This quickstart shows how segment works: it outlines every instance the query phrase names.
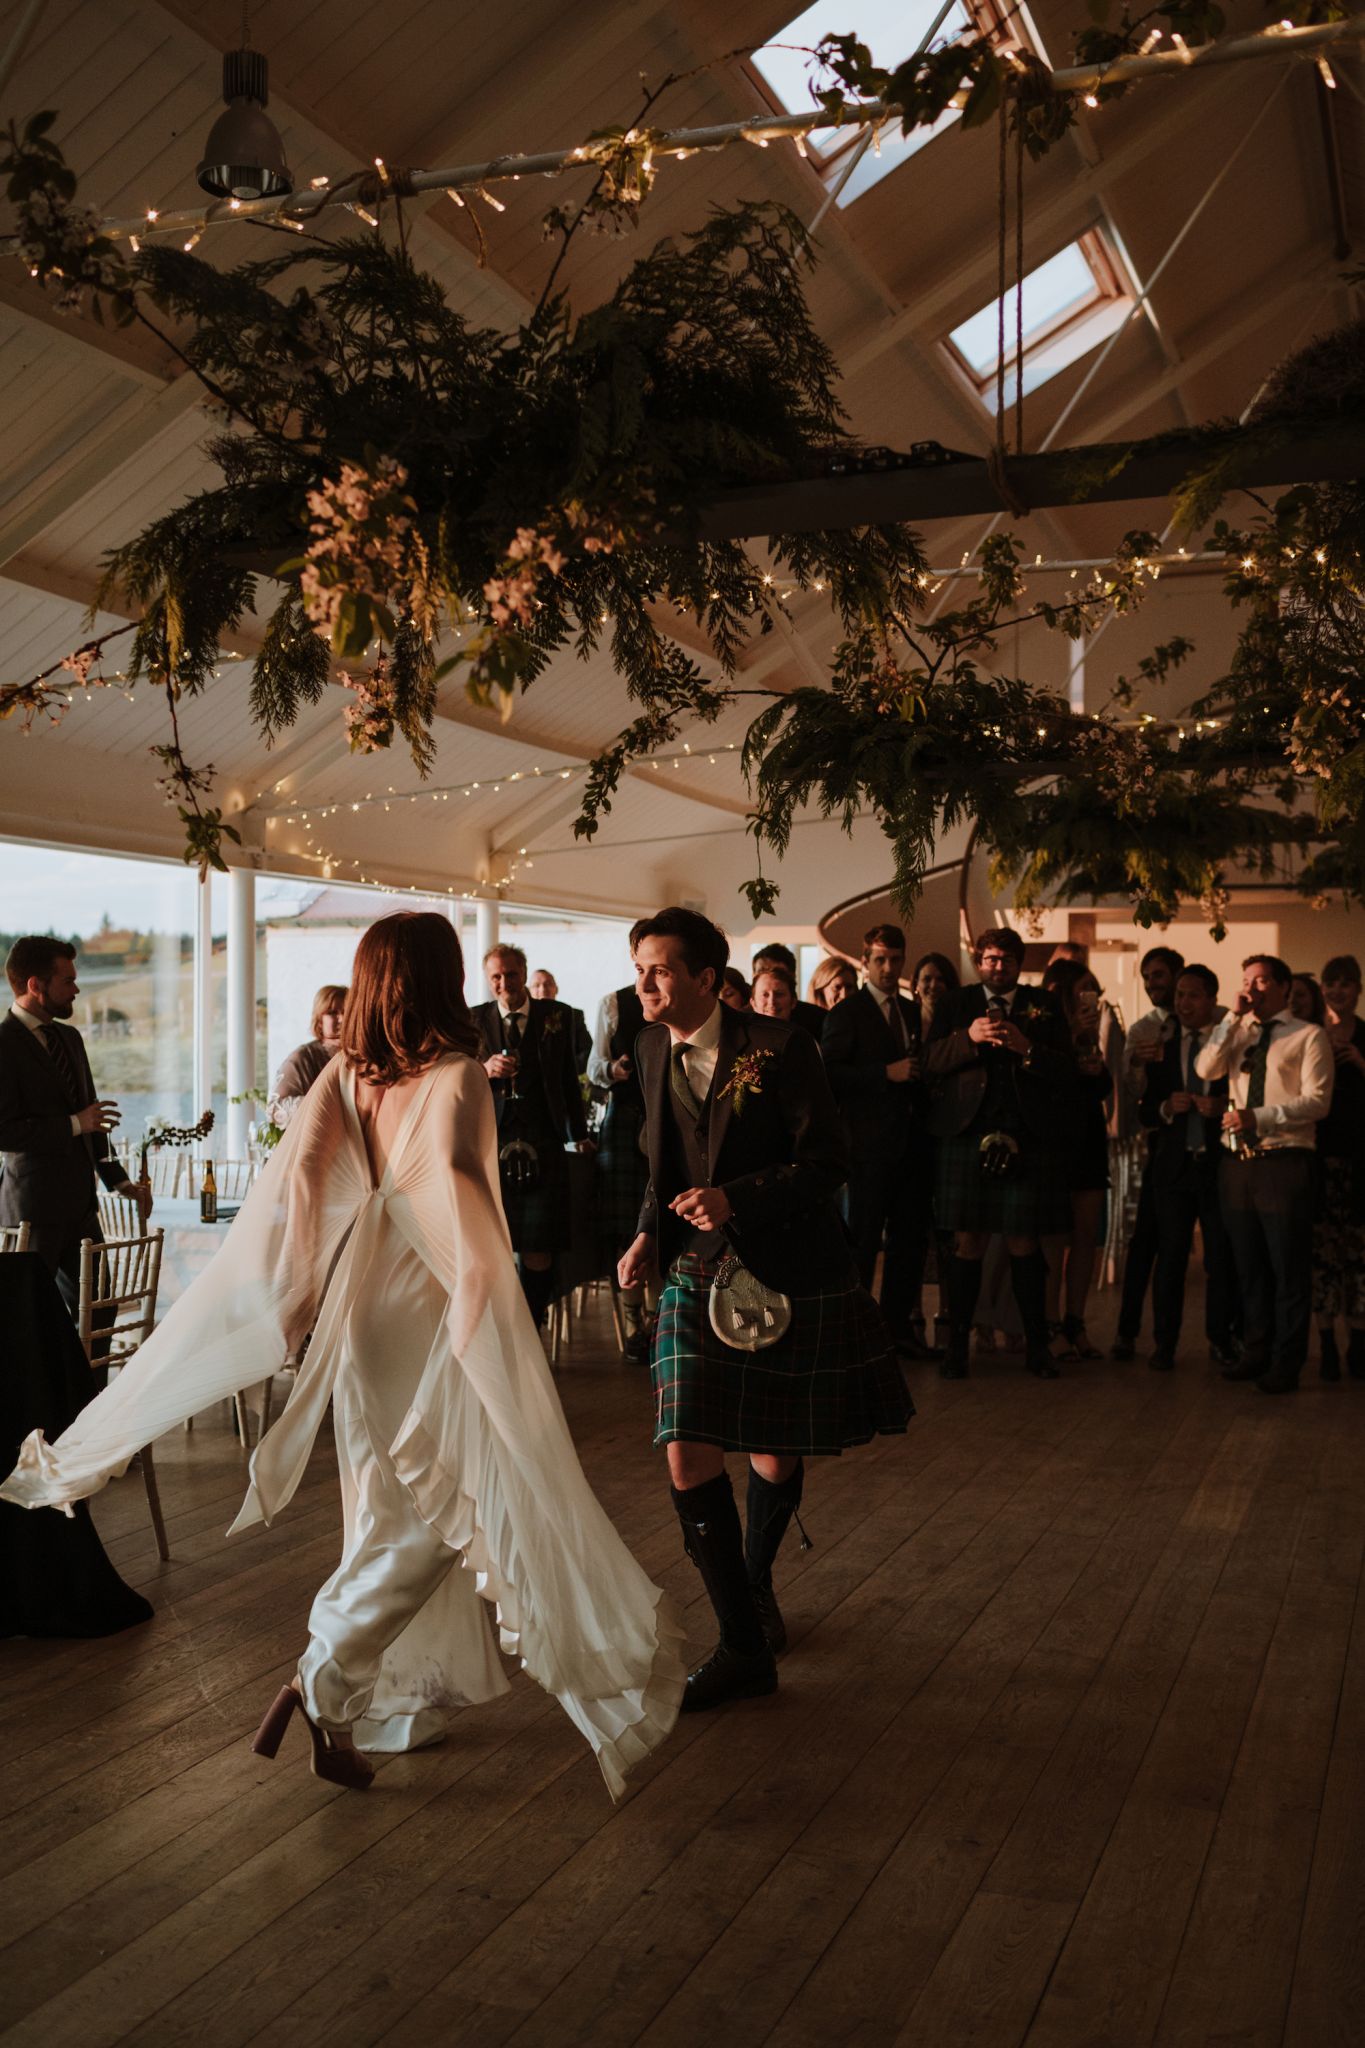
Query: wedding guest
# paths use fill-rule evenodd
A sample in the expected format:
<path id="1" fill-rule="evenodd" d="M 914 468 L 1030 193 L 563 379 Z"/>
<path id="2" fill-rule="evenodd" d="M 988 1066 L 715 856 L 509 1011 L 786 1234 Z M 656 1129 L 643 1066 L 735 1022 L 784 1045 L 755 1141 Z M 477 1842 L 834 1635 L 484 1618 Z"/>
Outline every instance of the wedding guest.
<path id="1" fill-rule="evenodd" d="M 667 1737 L 682 1691 L 681 1626 L 668 1599 L 632 1558 L 585 1479 L 517 1280 L 498 1199 L 498 1135 L 466 1001 L 459 941 L 445 916 L 404 912 L 378 920 L 359 939 L 341 1049 L 300 1108 L 217 1253 L 110 1387 L 51 1445 L 33 1431 L 2 1494 L 23 1507 L 60 1507 L 93 1494 L 149 1439 L 258 1379 L 265 1361 L 281 1359 L 312 1331 L 307 1361 L 283 1414 L 256 1448 L 236 1531 L 275 1520 L 295 1493 L 330 1405 L 341 1482 L 343 1556 L 314 1599 L 295 1678 L 274 1699 L 252 1747 L 273 1757 L 293 1714 L 303 1711 L 316 1775 L 354 1790 L 368 1786 L 374 1771 L 363 1751 L 412 1751 L 442 1736 L 450 1705 L 487 1701 L 509 1690 L 499 1648 L 556 1699 L 591 1746 L 614 1797 L 628 1772 Z"/>
<path id="2" fill-rule="evenodd" d="M 648 1169 L 641 1143 L 644 1126 L 644 1102 L 635 1065 L 635 1045 L 646 1020 L 634 982 L 604 997 L 598 1011 L 588 1071 L 590 1081 L 607 1091 L 608 1099 L 596 1163 L 597 1223 L 601 1251 L 612 1272 L 636 1235 L 639 1215 L 648 1185 Z M 651 1272 L 639 1283 L 617 1291 L 626 1359 L 641 1367 L 648 1363 L 658 1296 L 658 1275 Z"/>
<path id="3" fill-rule="evenodd" d="M 1244 1323 L 1242 1359 L 1222 1373 L 1229 1380 L 1252 1380 L 1268 1395 L 1296 1391 L 1307 1352 L 1311 1322 L 1312 1172 L 1317 1126 L 1331 1107 L 1335 1062 L 1325 1029 L 1295 1017 L 1290 1006 L 1291 970 L 1278 956 L 1255 954 L 1244 961 L 1242 991 L 1235 1010 L 1216 1024 L 1195 1063 L 1201 1079 L 1229 1078 L 1230 1102 L 1223 1119 L 1227 1149 L 1220 1166 L 1219 1199 L 1239 1278 Z"/>
<path id="4" fill-rule="evenodd" d="M 1166 1043 L 1175 1035 L 1174 994 L 1176 981 L 1184 966 L 1184 956 L 1170 946 L 1160 945 L 1148 950 L 1139 961 L 1139 972 L 1151 1007 L 1128 1030 L 1124 1053 L 1125 1088 L 1132 1103 L 1141 1103 L 1148 1069 L 1162 1060 Z M 1148 1289 L 1152 1279 L 1157 1251 L 1157 1220 L 1148 1160 L 1144 1165 L 1132 1233 L 1127 1247 L 1116 1335 L 1110 1357 L 1125 1362 L 1135 1358 Z"/>
<path id="5" fill-rule="evenodd" d="M 828 1010 L 855 993 L 858 987 L 857 971 L 849 961 L 831 955 L 825 957 L 812 972 L 808 985 L 807 1002 L 818 1009 Z"/>
<path id="6" fill-rule="evenodd" d="M 310 1039 L 287 1055 L 277 1074 L 268 1099 L 268 1114 L 274 1125 L 284 1128 L 340 1046 L 342 1024 L 348 989 L 347 985 L 325 984 L 315 994 L 310 1022 Z"/>
<path id="7" fill-rule="evenodd" d="M 798 980 L 796 955 L 791 948 L 780 942 L 770 942 L 754 953 L 751 964 L 751 973 L 756 985 L 759 973 L 764 967 L 775 966 L 784 970 L 791 982 L 794 999 L 790 1020 L 815 1038 L 817 1045 L 822 1040 L 823 1012 L 815 1003 L 800 1000 L 796 995 Z"/>
<path id="8" fill-rule="evenodd" d="M 16 938 L 6 958 L 6 974 L 15 1000 L 0 1027 L 0 1224 L 30 1224 L 29 1247 L 52 1273 L 72 1314 L 78 1309 L 82 1239 L 101 1242 L 97 1183 L 134 1201 L 145 1226 L 152 1207 L 150 1189 L 133 1182 L 111 1151 L 109 1134 L 121 1120 L 114 1100 L 98 1098 L 82 1034 L 69 1022 L 79 990 L 75 946 L 47 935 Z"/>
<path id="9" fill-rule="evenodd" d="M 1322 983 L 1327 1009 L 1327 1033 L 1335 1063 L 1334 1091 L 1329 1112 L 1316 1128 L 1322 1175 L 1313 1249 L 1313 1310 L 1319 1334 L 1322 1379 L 1340 1380 L 1340 1362 L 1335 1323 L 1340 1316 L 1348 1326 L 1347 1366 L 1352 1378 L 1365 1381 L 1365 1022 L 1359 1015 L 1362 968 L 1353 955 L 1331 957 L 1322 970 Z"/>
<path id="10" fill-rule="evenodd" d="M 528 994 L 525 952 L 511 944 L 498 944 L 487 952 L 482 965 L 493 999 L 471 1009 L 471 1016 L 481 1035 L 483 1066 L 492 1086 L 499 1138 L 503 1201 L 513 1246 L 519 1258 L 523 1288 L 537 1326 L 544 1322 L 551 1298 L 553 1259 L 571 1243 L 571 1187 L 565 1150 L 567 1144 L 586 1154 L 596 1149 L 587 1134 L 585 1106 L 579 1084 L 570 1011 L 562 1002 L 535 1000 Z"/>
<path id="11" fill-rule="evenodd" d="M 1296 973 L 1291 984 L 1290 1007 L 1293 1015 L 1300 1020 L 1325 1026 L 1327 1019 L 1323 991 L 1315 976 L 1308 973 Z"/>
<path id="12" fill-rule="evenodd" d="M 751 992 L 750 984 L 736 967 L 727 966 L 719 987 L 719 1000 L 731 1008 L 744 1011 L 749 1008 Z"/>
<path id="13" fill-rule="evenodd" d="M 751 992 L 750 1006 L 754 1013 L 789 1023 L 793 1021 L 796 1004 L 795 986 L 791 977 L 777 964 L 765 963 L 755 971 Z"/>
<path id="14" fill-rule="evenodd" d="M 582 1010 L 567 1005 L 572 1023 L 575 1057 L 579 1074 L 587 1074 L 592 1050 L 593 1039 Z M 529 994 L 536 1001 L 556 1001 L 559 996 L 559 984 L 550 970 L 542 968 L 531 972 L 528 983 Z"/>
<path id="15" fill-rule="evenodd" d="M 653 1359 L 657 1445 L 666 1446 L 673 1504 L 720 1626 L 718 1648 L 688 1676 L 684 1712 L 772 1692 L 777 1684 L 775 1657 L 787 1640 L 771 1577 L 782 1538 L 801 1501 L 804 1456 L 829 1454 L 906 1427 L 912 1408 L 876 1307 L 861 1289 L 834 1202 L 847 1168 L 847 1143 L 819 1053 L 804 1033 L 770 1018 L 728 1009 L 716 997 L 729 952 L 724 932 L 695 912 L 673 906 L 635 924 L 630 937 L 646 1024 L 636 1050 L 645 1103 L 650 1182 L 635 1241 L 620 1263 L 621 1285 L 636 1285 L 653 1262 L 666 1277 Z M 713 1323 L 708 1299 L 731 1252 L 762 1287 L 789 1299 L 791 1324 L 764 1349 L 733 1348 Z M 726 1451 L 749 1455 L 746 1531 L 743 1536 L 725 1464 Z M 778 1298 L 768 1309 L 778 1329 L 785 1310 Z"/>
<path id="16" fill-rule="evenodd" d="M 943 954 L 929 951 L 915 962 L 910 979 L 911 994 L 920 1005 L 926 1034 L 936 1009 L 942 1001 L 960 990 L 961 978 L 955 965 Z"/>
<path id="17" fill-rule="evenodd" d="M 941 1371 L 945 1378 L 967 1377 L 969 1341 L 981 1282 L 981 1263 L 991 1234 L 1003 1234 L 1009 1254 L 1012 1286 L 1024 1331 L 1026 1368 L 1038 1378 L 1058 1377 L 1048 1340 L 1044 1238 L 1069 1232 L 1070 1203 L 1057 1129 L 1054 1090 L 1073 1055 L 1065 1022 L 1051 996 L 1019 985 L 1025 942 L 1008 928 L 990 928 L 980 935 L 973 950 L 980 981 L 937 1007 L 926 1045 L 926 1070 L 940 1088 L 930 1118 L 939 1141 L 935 1212 L 940 1224 L 955 1232 L 955 1253 L 950 1266 L 951 1340 Z"/>
<path id="18" fill-rule="evenodd" d="M 834 1094 L 851 1140 L 847 1212 L 862 1286 L 871 1291 L 879 1255 L 883 1260 L 880 1306 L 898 1350 L 911 1357 L 939 1356 L 928 1344 L 920 1303 L 933 1214 L 926 1094 L 922 1071 L 923 1026 L 920 1005 L 898 992 L 905 963 L 905 935 L 899 926 L 879 923 L 865 934 L 863 949 L 864 987 L 826 1014 L 822 1049 Z"/>
<path id="19" fill-rule="evenodd" d="M 1158 1371 L 1174 1368 L 1183 1318 L 1186 1281 L 1196 1223 L 1202 1240 L 1205 1281 L 1205 1332 L 1211 1357 L 1221 1368 L 1234 1364 L 1240 1316 L 1231 1248 L 1223 1222 L 1219 1196 L 1222 1120 L 1229 1094 L 1226 1077 L 1202 1081 L 1196 1065 L 1218 1019 L 1218 979 L 1210 968 L 1193 962 L 1177 978 L 1174 1001 L 1179 1034 L 1166 1041 L 1162 1062 L 1149 1067 L 1140 1111 L 1149 1135 L 1152 1188 L 1157 1219 L 1158 1245 L 1153 1286 L 1154 1351 L 1149 1364 Z"/>
<path id="20" fill-rule="evenodd" d="M 1053 1355 L 1060 1360 L 1098 1359 L 1102 1353 L 1088 1338 L 1085 1317 L 1094 1270 L 1102 1210 L 1109 1179 L 1109 1152 L 1106 1113 L 1114 1082 L 1099 1047 L 1101 985 L 1090 969 L 1069 958 L 1048 965 L 1041 986 L 1058 1001 L 1070 1033 L 1074 1058 L 1061 1068 L 1056 1106 L 1060 1118 L 1072 1212 L 1070 1233 L 1047 1238 L 1043 1246 L 1048 1263 L 1048 1326 Z"/>

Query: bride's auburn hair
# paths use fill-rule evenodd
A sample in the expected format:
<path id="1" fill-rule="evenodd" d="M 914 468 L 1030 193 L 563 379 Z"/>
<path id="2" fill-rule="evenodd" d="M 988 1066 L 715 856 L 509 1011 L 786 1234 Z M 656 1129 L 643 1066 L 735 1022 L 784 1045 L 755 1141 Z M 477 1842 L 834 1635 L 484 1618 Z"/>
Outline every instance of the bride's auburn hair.
<path id="1" fill-rule="evenodd" d="M 399 1082 L 453 1050 L 477 1056 L 482 1042 L 465 1001 L 463 952 L 453 927 L 442 915 L 428 912 L 402 912 L 380 919 L 364 933 L 357 948 L 341 1034 L 341 1050 L 347 1066 L 361 1079 L 377 1087 Z"/>

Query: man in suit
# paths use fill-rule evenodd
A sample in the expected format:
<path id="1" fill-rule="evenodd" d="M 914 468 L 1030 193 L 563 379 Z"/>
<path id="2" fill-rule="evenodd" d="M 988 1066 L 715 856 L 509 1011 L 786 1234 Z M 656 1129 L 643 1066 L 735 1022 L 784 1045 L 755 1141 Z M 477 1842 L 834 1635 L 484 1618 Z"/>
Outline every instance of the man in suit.
<path id="1" fill-rule="evenodd" d="M 980 936 L 973 951 L 981 981 L 946 998 L 935 1010 L 925 1054 L 926 1071 L 939 1087 L 930 1122 L 940 1142 L 935 1211 L 939 1225 L 955 1232 L 955 1252 L 949 1266 L 950 1345 L 940 1370 L 947 1379 L 967 1376 L 969 1343 L 981 1281 L 981 1264 L 990 1234 L 1004 1235 L 1025 1339 L 1027 1369 L 1039 1378 L 1054 1379 L 1059 1375 L 1049 1349 L 1046 1310 L 1046 1266 L 1040 1239 L 1069 1233 L 1072 1212 L 1056 1127 L 1054 1094 L 1065 1063 L 1074 1057 L 1065 1020 L 1049 995 L 1018 986 L 1025 945 L 1011 929 L 991 928 Z"/>
<path id="2" fill-rule="evenodd" d="M 1322 1026 L 1296 1017 L 1290 1006 L 1292 971 L 1282 959 L 1262 953 L 1243 962 L 1243 986 L 1236 1008 L 1215 1025 L 1195 1064 L 1203 1080 L 1228 1079 L 1230 1099 L 1223 1118 L 1225 1149 L 1220 1164 L 1220 1202 L 1240 1284 L 1244 1322 L 1242 1359 L 1223 1371 L 1228 1380 L 1255 1380 L 1260 1391 L 1274 1396 L 1295 1391 L 1307 1352 L 1311 1323 L 1313 1164 L 1317 1125 L 1330 1111 L 1336 1068 L 1330 1040 Z"/>
<path id="3" fill-rule="evenodd" d="M 1208 967 L 1193 963 L 1182 970 L 1174 989 L 1174 1010 L 1179 1034 L 1165 1040 L 1161 1062 L 1145 1065 L 1140 1115 L 1149 1133 L 1148 1169 L 1157 1235 L 1153 1297 L 1155 1349 L 1150 1361 L 1154 1370 L 1172 1370 L 1179 1342 L 1187 1273 L 1195 1225 L 1200 1226 L 1206 1281 L 1205 1326 L 1211 1354 L 1221 1367 L 1233 1364 L 1235 1297 L 1230 1248 L 1223 1225 L 1218 1192 L 1221 1122 L 1228 1095 L 1226 1078 L 1203 1082 L 1195 1065 L 1212 1032 L 1217 1016 L 1218 977 Z"/>
<path id="4" fill-rule="evenodd" d="M 793 1025 L 721 1005 L 716 992 L 729 955 L 724 933 L 701 915 L 675 906 L 635 924 L 630 944 L 645 1021 L 634 1059 L 644 1099 L 650 1179 L 635 1239 L 617 1269 L 622 1287 L 638 1286 L 654 1262 L 665 1277 L 652 1365 L 656 1405 L 655 1444 L 666 1445 L 673 1503 L 719 1622 L 719 1646 L 688 1678 L 683 1709 L 698 1712 L 728 1699 L 772 1692 L 785 1631 L 772 1588 L 772 1570 L 785 1530 L 800 1504 L 804 1458 L 905 1429 L 912 1408 L 877 1308 L 862 1288 L 834 1200 L 847 1172 L 847 1142 L 817 1047 Z M 764 1287 L 790 1297 L 791 1325 L 765 1348 L 736 1348 L 710 1321 L 710 1289 L 726 1275 L 731 1254 Z M 727 1450 L 750 1455 L 746 1527 L 743 1537 L 724 1460 Z"/>
<path id="5" fill-rule="evenodd" d="M 796 956 L 791 948 L 780 942 L 769 942 L 752 956 L 751 977 L 755 985 L 766 964 L 783 969 L 790 981 L 793 1001 L 789 1020 L 815 1038 L 817 1044 L 821 1042 L 824 1013 L 819 1006 L 800 998 Z"/>
<path id="6" fill-rule="evenodd" d="M 881 1307 L 899 1351 L 917 1359 L 942 1356 L 926 1343 L 920 1305 L 924 1269 L 933 1224 L 931 1146 L 927 1125 L 927 1095 L 922 1079 L 922 1020 L 919 1003 L 899 993 L 905 962 L 905 935 L 899 926 L 880 923 L 865 934 L 862 953 L 864 986 L 825 1014 L 822 1048 L 832 1087 L 850 1135 L 849 1216 L 862 1284 L 871 1289 L 878 1254 L 884 1249 Z"/>
<path id="7" fill-rule="evenodd" d="M 572 1021 L 574 1051 L 578 1074 L 585 1075 L 588 1071 L 592 1048 L 592 1037 L 582 1010 L 569 1006 L 569 1014 Z M 532 1000 L 555 1001 L 559 996 L 558 983 L 552 971 L 542 968 L 531 972 L 528 987 Z"/>
<path id="8" fill-rule="evenodd" d="M 1159 945 L 1146 951 L 1138 965 L 1150 1007 L 1127 1032 L 1123 1060 L 1123 1098 L 1116 1091 L 1115 1102 L 1140 1103 L 1148 1069 L 1163 1060 L 1165 1046 L 1177 1033 L 1173 1001 L 1176 981 L 1184 966 L 1183 956 L 1173 947 Z M 1149 1170 L 1150 1154 L 1142 1176 L 1133 1228 L 1126 1252 L 1116 1338 L 1110 1356 L 1125 1363 L 1135 1356 L 1146 1296 L 1154 1272 L 1158 1243 L 1158 1218 Z"/>
<path id="9" fill-rule="evenodd" d="M 516 946 L 498 945 L 489 950 L 482 963 L 493 998 L 470 1011 L 483 1039 L 483 1064 L 491 1082 L 498 1125 L 503 1202 L 526 1296 L 537 1325 L 543 1322 L 551 1300 L 553 1255 L 567 1249 L 571 1240 L 570 1183 L 564 1146 L 571 1143 L 581 1152 L 592 1152 L 577 1067 L 571 1010 L 563 1003 L 533 999 L 527 993 L 526 955 Z"/>
<path id="10" fill-rule="evenodd" d="M 80 1248 L 83 1238 L 101 1241 L 97 1183 L 136 1200 L 144 1223 L 151 1210 L 150 1191 L 130 1181 L 123 1166 L 111 1157 L 108 1133 L 120 1122 L 116 1103 L 97 1096 L 82 1036 L 69 1022 L 79 990 L 74 946 L 47 935 L 16 939 L 7 957 L 6 972 L 15 1001 L 0 1028 L 0 1223 L 30 1223 L 30 1247 L 47 1265 L 74 1314 L 79 1300 Z"/>
<path id="11" fill-rule="evenodd" d="M 636 1235 L 640 1210 L 648 1185 L 648 1168 L 641 1145 L 644 1123 L 644 1101 L 635 1067 L 635 1046 L 646 1019 L 633 982 L 604 996 L 599 1007 L 588 1071 L 590 1081 L 607 1094 L 607 1110 L 600 1136 L 596 1175 L 598 1235 L 601 1247 L 613 1267 Z M 652 1274 L 640 1285 L 618 1291 L 625 1356 L 630 1363 L 644 1367 L 649 1361 L 653 1323 L 658 1304 L 657 1277 Z"/>

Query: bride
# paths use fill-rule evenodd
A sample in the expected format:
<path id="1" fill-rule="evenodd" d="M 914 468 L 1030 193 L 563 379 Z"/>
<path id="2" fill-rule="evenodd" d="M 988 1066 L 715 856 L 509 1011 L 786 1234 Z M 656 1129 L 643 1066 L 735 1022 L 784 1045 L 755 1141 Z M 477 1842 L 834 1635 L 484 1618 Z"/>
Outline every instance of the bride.
<path id="1" fill-rule="evenodd" d="M 509 1689 L 498 1646 L 555 1696 L 594 1749 L 610 1792 L 672 1729 L 683 1687 L 682 1632 L 667 1602 L 626 1549 L 583 1476 L 516 1273 L 499 1197 L 493 1106 L 465 1001 L 459 940 L 440 915 L 404 913 L 378 921 L 360 940 L 340 1050 L 303 1102 L 215 1258 L 125 1369 L 53 1445 L 33 1432 L 0 1496 L 27 1506 L 64 1507 L 99 1490 L 145 1444 L 215 1400 L 251 1385 L 313 1333 L 286 1409 L 253 1453 L 246 1501 L 230 1533 L 274 1518 L 295 1492 L 330 1402 L 341 1476 L 345 1542 L 339 1567 L 315 1597 L 297 1675 L 268 1711 L 254 1747 L 273 1756 L 293 1710 L 305 1713 L 319 1775 L 360 1788 L 373 1774 L 362 1751 L 408 1750 L 438 1737 L 452 1705 L 485 1701 Z"/>

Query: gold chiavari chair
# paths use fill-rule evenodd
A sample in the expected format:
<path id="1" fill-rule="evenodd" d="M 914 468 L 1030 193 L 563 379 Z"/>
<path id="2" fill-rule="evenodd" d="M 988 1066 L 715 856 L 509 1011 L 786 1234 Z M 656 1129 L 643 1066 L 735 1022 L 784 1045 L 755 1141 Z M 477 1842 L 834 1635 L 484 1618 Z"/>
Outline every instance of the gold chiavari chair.
<path id="1" fill-rule="evenodd" d="M 82 1240 L 78 1316 L 79 1336 L 92 1366 L 117 1369 L 130 1360 L 153 1328 L 164 1232 L 158 1228 L 144 1235 L 97 1242 L 89 1239 Z M 159 1556 L 170 1560 L 151 1446 L 146 1445 L 139 1455 Z M 98 1343 L 101 1356 L 94 1355 Z"/>

